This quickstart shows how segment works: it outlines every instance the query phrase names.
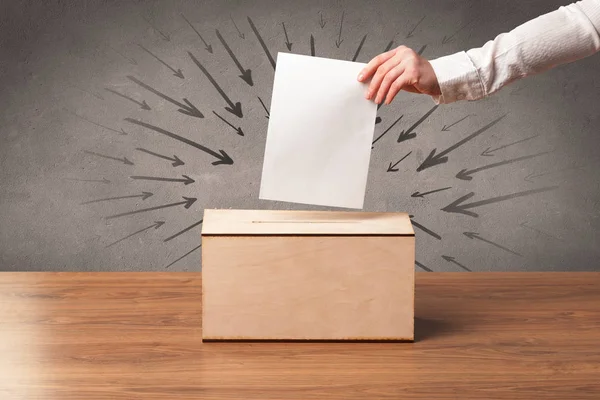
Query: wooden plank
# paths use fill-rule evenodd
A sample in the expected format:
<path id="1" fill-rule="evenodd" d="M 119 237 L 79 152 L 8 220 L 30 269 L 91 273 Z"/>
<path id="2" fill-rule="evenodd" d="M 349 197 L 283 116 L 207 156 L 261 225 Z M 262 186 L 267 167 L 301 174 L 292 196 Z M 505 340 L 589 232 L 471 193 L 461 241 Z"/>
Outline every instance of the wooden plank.
<path id="1" fill-rule="evenodd" d="M 263 234 L 286 235 L 312 234 L 319 235 L 405 235 L 414 236 L 414 231 L 407 213 L 377 212 L 332 211 L 278 210 L 205 209 L 203 220 L 202 235 L 258 235 Z"/>
<path id="2" fill-rule="evenodd" d="M 289 340 L 413 340 L 414 292 L 414 237 L 372 237 L 258 236 L 254 237 L 207 237 L 203 239 L 203 339 L 256 340 L 264 339 Z"/>
<path id="3" fill-rule="evenodd" d="M 600 398 L 600 272 L 538 272 L 416 273 L 415 343 L 201 343 L 201 273 L 75 273 L 0 273 L 0 400 L 45 399 L 78 400 L 235 400 L 305 400 L 424 399 L 499 400 L 596 400 Z"/>

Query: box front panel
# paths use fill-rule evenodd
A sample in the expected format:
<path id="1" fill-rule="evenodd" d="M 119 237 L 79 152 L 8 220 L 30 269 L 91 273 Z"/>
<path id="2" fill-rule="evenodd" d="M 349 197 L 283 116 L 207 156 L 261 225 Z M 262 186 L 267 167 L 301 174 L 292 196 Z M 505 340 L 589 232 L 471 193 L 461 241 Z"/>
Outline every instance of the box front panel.
<path id="1" fill-rule="evenodd" d="M 207 339 L 255 339 L 386 340 L 412 340 L 414 328 L 414 237 L 296 236 L 259 236 L 233 237 L 208 237 L 203 240 L 203 337 Z"/>

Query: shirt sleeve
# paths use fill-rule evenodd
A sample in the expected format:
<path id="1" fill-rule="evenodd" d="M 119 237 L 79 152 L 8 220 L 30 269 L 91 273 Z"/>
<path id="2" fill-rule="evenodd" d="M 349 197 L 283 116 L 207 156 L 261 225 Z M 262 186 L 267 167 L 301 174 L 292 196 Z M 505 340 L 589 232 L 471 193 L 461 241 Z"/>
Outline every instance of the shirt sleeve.
<path id="1" fill-rule="evenodd" d="M 600 51 L 600 0 L 581 0 L 540 16 L 521 25 L 509 32 L 500 34 L 480 47 L 438 58 L 430 61 L 440 85 L 441 95 L 432 97 L 436 104 L 450 103 L 461 100 L 477 100 L 490 95 L 513 81 L 548 70 L 556 66 L 578 60 Z"/>

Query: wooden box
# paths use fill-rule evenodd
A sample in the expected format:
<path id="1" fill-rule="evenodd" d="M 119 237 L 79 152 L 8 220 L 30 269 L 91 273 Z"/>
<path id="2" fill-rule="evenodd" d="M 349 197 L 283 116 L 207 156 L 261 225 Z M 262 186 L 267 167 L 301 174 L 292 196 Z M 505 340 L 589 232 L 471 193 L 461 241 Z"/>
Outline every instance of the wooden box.
<path id="1" fill-rule="evenodd" d="M 202 231 L 202 337 L 204 341 L 213 340 L 381 340 L 414 341 L 414 297 L 415 237 L 411 222 L 407 213 L 392 213 L 268 210 L 228 210 L 206 209 Z"/>

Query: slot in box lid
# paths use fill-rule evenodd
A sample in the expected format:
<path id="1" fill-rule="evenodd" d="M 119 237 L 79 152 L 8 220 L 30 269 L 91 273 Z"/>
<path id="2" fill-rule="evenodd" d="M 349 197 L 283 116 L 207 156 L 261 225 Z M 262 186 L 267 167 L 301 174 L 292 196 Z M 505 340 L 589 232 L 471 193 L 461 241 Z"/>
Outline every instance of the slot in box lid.
<path id="1" fill-rule="evenodd" d="M 328 211 L 284 210 L 253 210 L 231 209 L 205 209 L 204 214 L 202 232 L 202 236 L 230 235 L 377 235 L 414 236 L 414 231 L 408 213 L 399 212 Z"/>

